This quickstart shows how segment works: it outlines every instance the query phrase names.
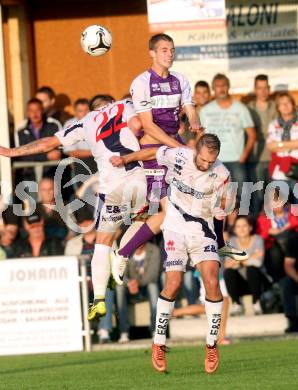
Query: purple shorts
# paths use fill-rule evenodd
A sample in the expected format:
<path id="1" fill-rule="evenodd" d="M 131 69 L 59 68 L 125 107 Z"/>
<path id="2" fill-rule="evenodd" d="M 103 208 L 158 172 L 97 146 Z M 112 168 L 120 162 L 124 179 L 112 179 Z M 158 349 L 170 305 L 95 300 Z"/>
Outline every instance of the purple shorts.
<path id="1" fill-rule="evenodd" d="M 143 164 L 145 171 L 147 183 L 147 198 L 149 202 L 159 203 L 160 200 L 164 198 L 167 194 L 168 185 L 165 180 L 165 178 L 167 171 L 166 167 L 158 164 L 156 159 L 152 160 L 144 161 Z M 141 149 L 149 148 L 154 147 L 160 147 L 164 145 L 158 144 L 147 144 L 145 145 L 140 145 Z"/>

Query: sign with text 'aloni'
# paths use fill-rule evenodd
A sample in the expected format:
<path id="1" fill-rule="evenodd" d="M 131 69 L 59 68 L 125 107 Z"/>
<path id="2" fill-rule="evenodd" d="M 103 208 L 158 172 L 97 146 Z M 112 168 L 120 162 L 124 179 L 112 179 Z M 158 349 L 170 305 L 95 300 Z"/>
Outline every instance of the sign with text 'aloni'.
<path id="1" fill-rule="evenodd" d="M 272 89 L 298 89 L 298 2 L 294 0 L 290 1 L 278 0 L 264 0 L 256 2 L 250 2 L 243 0 L 226 0 L 226 25 L 195 30 L 167 31 L 175 39 L 176 51 L 176 61 L 173 69 L 186 74 L 192 83 L 201 80 L 211 81 L 213 76 L 218 72 L 227 74 L 231 80 L 233 93 L 246 93 L 252 90 L 254 75 L 262 73 L 269 74 Z"/>
<path id="2" fill-rule="evenodd" d="M 83 349 L 81 307 L 79 286 L 78 263 L 76 257 L 50 257 L 46 258 L 13 260 L 4 260 L 0 262 L 0 355 L 9 355 L 54 352 L 79 351 Z"/>

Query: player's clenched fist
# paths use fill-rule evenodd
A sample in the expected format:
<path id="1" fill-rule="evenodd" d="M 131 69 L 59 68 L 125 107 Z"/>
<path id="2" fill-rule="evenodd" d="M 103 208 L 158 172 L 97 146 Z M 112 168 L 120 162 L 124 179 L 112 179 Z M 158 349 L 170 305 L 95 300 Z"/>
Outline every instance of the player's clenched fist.
<path id="1" fill-rule="evenodd" d="M 125 161 L 123 157 L 119 156 L 112 156 L 109 160 L 114 167 L 120 167 L 124 165 L 125 165 Z"/>

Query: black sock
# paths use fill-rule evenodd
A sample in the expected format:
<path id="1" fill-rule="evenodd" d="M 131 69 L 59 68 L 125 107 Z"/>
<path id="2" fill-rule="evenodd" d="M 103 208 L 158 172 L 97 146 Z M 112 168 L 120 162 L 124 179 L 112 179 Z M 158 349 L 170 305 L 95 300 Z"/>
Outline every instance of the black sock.
<path id="1" fill-rule="evenodd" d="M 219 220 L 215 218 L 213 218 L 214 226 L 215 233 L 217 238 L 218 249 L 219 249 L 226 245 L 225 244 L 224 238 L 223 236 L 224 220 Z"/>

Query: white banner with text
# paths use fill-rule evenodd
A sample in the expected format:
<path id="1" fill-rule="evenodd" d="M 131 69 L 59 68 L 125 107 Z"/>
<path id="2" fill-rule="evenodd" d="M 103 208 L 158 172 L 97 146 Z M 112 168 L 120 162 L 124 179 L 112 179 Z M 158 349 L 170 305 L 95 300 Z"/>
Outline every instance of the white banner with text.
<path id="1" fill-rule="evenodd" d="M 83 350 L 81 304 L 79 282 L 78 262 L 76 257 L 46 257 L 34 259 L 2 260 L 0 264 L 0 355 L 32 354 L 37 353 L 56 352 L 79 351 Z"/>

